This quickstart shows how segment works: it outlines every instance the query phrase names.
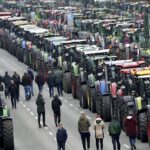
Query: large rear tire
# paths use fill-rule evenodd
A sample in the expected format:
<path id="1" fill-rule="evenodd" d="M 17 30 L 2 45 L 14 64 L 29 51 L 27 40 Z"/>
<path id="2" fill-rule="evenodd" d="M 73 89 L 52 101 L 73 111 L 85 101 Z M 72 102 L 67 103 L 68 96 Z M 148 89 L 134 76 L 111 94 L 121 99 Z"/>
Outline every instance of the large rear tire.
<path id="1" fill-rule="evenodd" d="M 109 95 L 107 96 L 103 96 L 102 99 L 101 110 L 100 108 L 101 117 L 102 117 L 104 121 L 108 122 L 111 121 L 111 100 Z"/>
<path id="2" fill-rule="evenodd" d="M 65 74 L 64 72 L 64 89 L 66 93 L 71 93 L 71 73 L 70 72 L 66 72 Z"/>
<path id="3" fill-rule="evenodd" d="M 96 93 L 95 88 L 90 88 L 89 93 L 89 102 L 90 100 L 89 110 L 91 110 L 94 114 L 96 111 Z"/>
<path id="4" fill-rule="evenodd" d="M 71 83 L 72 85 L 71 90 L 72 88 L 72 95 L 74 99 L 77 98 L 76 83 L 76 80 L 74 79 L 73 78 Z"/>
<path id="5" fill-rule="evenodd" d="M 96 96 L 96 112 L 99 116 L 100 115 L 101 103 L 102 98 L 99 91 L 95 92 L 97 93 Z"/>
<path id="6" fill-rule="evenodd" d="M 83 109 L 88 108 L 88 102 L 89 101 L 88 97 L 89 99 L 88 94 L 88 89 L 87 85 L 81 85 L 81 89 L 80 98 L 80 105 Z"/>
<path id="7" fill-rule="evenodd" d="M 140 113 L 138 116 L 138 120 L 139 130 L 140 140 L 143 142 L 148 142 L 147 128 L 147 126 L 148 126 L 146 113 L 144 112 L 145 113 Z"/>
<path id="8" fill-rule="evenodd" d="M 5 150 L 14 150 L 14 140 L 13 131 L 13 127 L 12 120 L 4 120 L 2 121 L 3 123 L 2 122 L 3 130 L 3 146 Z"/>

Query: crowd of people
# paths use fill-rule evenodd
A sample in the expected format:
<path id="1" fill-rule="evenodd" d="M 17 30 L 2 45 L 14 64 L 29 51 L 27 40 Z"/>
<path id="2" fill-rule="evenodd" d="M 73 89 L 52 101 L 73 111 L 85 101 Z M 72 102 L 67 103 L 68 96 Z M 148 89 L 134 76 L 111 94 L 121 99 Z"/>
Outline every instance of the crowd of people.
<path id="1" fill-rule="evenodd" d="M 0 94 L 3 98 L 4 99 L 8 99 L 6 98 L 10 97 L 12 106 L 12 109 L 17 108 L 17 103 L 20 99 L 20 86 L 21 84 L 24 88 L 25 97 L 26 101 L 29 101 L 34 94 L 33 82 L 34 80 L 38 87 L 39 93 L 36 100 L 38 119 L 38 125 L 40 129 L 42 127 L 41 122 L 41 117 L 42 115 L 43 123 L 43 127 L 47 127 L 46 121 L 45 118 L 45 101 L 43 95 L 43 89 L 45 82 L 46 82 L 49 88 L 49 96 L 54 99 L 52 99 L 51 103 L 51 107 L 54 114 L 54 122 L 56 126 L 58 129 L 56 135 L 56 137 L 58 145 L 58 150 L 65 150 L 65 144 L 67 140 L 68 135 L 66 130 L 63 126 L 62 122 L 61 121 L 61 110 L 62 102 L 59 96 L 63 96 L 63 73 L 60 67 L 55 72 L 49 71 L 47 76 L 46 79 L 40 70 L 35 77 L 33 70 L 29 67 L 22 77 L 15 71 L 11 77 L 7 71 L 4 76 L 0 76 Z M 78 125 L 78 130 L 81 137 L 82 144 L 83 146 L 83 150 L 89 150 L 90 148 L 90 128 L 91 124 L 90 121 L 86 115 L 85 112 L 82 112 L 80 118 L 79 116 Z M 118 121 L 116 116 L 113 116 L 112 120 L 109 125 L 108 128 L 109 135 L 111 136 L 112 140 L 113 150 L 121 150 L 120 138 L 121 130 L 121 126 L 119 121 Z M 131 146 L 131 150 L 137 149 L 135 145 L 136 141 L 136 128 L 137 124 L 135 119 L 134 118 L 130 112 L 129 114 L 125 120 L 124 125 L 124 129 L 126 133 L 129 137 L 129 141 Z M 96 118 L 93 123 L 93 128 L 95 132 L 96 149 L 99 150 L 99 149 L 103 150 L 103 144 L 105 124 L 102 118 L 98 115 L 97 114 Z M 54 88 L 56 85 L 58 94 L 54 94 Z"/>

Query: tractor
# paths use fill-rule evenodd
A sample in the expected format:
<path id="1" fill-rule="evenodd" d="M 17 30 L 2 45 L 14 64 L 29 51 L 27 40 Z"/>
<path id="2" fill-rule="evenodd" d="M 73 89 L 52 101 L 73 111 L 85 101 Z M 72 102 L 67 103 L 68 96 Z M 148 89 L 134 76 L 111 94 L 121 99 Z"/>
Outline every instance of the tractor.
<path id="1" fill-rule="evenodd" d="M 0 97 L 0 148 L 4 148 L 6 150 L 14 150 L 14 141 L 13 128 L 12 117 L 11 119 L 9 110 L 6 105 L 5 105 L 3 100 L 1 96 Z"/>

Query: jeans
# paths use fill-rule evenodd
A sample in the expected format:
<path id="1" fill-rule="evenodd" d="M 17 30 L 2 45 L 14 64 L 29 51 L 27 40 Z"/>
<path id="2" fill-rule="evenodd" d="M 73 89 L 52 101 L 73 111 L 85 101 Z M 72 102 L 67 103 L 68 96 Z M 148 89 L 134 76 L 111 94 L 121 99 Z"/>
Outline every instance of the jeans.
<path id="1" fill-rule="evenodd" d="M 57 127 L 57 126 L 61 121 L 61 113 L 59 112 L 55 113 L 57 112 L 54 112 L 54 119 L 56 127 Z"/>
<path id="2" fill-rule="evenodd" d="M 119 135 L 113 135 L 111 136 L 112 138 L 113 150 L 116 150 L 116 143 L 117 145 L 118 150 L 122 149 L 121 148 L 120 142 L 119 139 Z"/>
<path id="3" fill-rule="evenodd" d="M 58 150 L 65 150 L 65 143 L 58 143 Z"/>
<path id="4" fill-rule="evenodd" d="M 83 147 L 84 150 L 86 150 L 88 147 L 89 150 L 90 146 L 90 132 L 82 132 L 80 133 Z M 87 144 L 87 148 L 86 147 L 86 142 Z"/>
<path id="5" fill-rule="evenodd" d="M 57 84 L 57 88 L 58 94 L 59 96 L 63 96 L 63 92 L 62 94 L 63 88 L 63 83 L 61 82 Z"/>
<path id="6" fill-rule="evenodd" d="M 31 91 L 30 86 L 24 86 L 25 95 L 26 99 L 30 96 L 31 96 Z"/>
<path id="7" fill-rule="evenodd" d="M 97 150 L 99 150 L 99 144 L 100 142 L 101 150 L 103 150 L 103 139 L 100 139 L 96 138 L 96 146 Z"/>
<path id="8" fill-rule="evenodd" d="M 45 123 L 45 112 L 40 112 L 42 113 L 38 113 L 38 123 L 40 128 L 41 126 L 41 122 L 40 124 L 41 116 L 42 114 L 43 118 L 43 126 L 47 125 Z"/>
<path id="9" fill-rule="evenodd" d="M 131 146 L 135 145 L 136 139 L 136 137 L 134 136 L 129 136 L 129 141 Z"/>
<path id="10" fill-rule="evenodd" d="M 53 97 L 54 95 L 54 86 L 50 86 L 49 84 L 49 91 L 50 97 Z"/>
<path id="11" fill-rule="evenodd" d="M 32 96 L 34 96 L 33 87 L 33 82 L 32 82 L 30 87 Z"/>
<path id="12" fill-rule="evenodd" d="M 38 85 L 39 93 L 42 93 L 43 91 L 43 89 L 44 85 Z"/>

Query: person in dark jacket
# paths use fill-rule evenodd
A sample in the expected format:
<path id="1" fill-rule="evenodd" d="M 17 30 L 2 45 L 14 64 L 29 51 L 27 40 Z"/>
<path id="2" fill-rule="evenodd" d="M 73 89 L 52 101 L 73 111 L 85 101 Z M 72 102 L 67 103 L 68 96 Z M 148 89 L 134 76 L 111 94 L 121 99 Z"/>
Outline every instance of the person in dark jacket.
<path id="1" fill-rule="evenodd" d="M 49 89 L 50 97 L 54 97 L 54 76 L 51 70 L 50 72 L 49 70 L 48 75 L 46 81 L 48 85 Z"/>
<path id="2" fill-rule="evenodd" d="M 119 142 L 121 131 L 121 126 L 119 122 L 117 121 L 117 117 L 115 116 L 113 116 L 112 120 L 109 125 L 108 130 L 109 134 L 111 137 L 112 138 L 113 150 L 116 150 L 116 144 L 117 142 L 117 146 L 118 150 L 122 149 L 121 148 L 120 141 Z"/>
<path id="3" fill-rule="evenodd" d="M 55 95 L 54 99 L 53 99 L 51 104 L 53 112 L 54 112 L 54 121 L 57 128 L 58 123 L 60 123 L 61 119 L 61 111 L 60 106 L 61 108 L 62 103 L 58 96 L 59 95 Z"/>
<path id="4" fill-rule="evenodd" d="M 12 77 L 12 79 L 17 87 L 16 94 L 17 101 L 19 101 L 19 97 L 20 93 L 19 95 L 20 91 L 20 86 L 19 88 L 20 84 L 20 77 L 15 71 Z"/>
<path id="5" fill-rule="evenodd" d="M 31 92 L 30 88 L 31 84 L 31 79 L 28 73 L 29 72 L 25 72 L 22 78 L 22 85 L 24 86 L 25 96 L 26 100 L 29 100 L 31 97 Z"/>
<path id="6" fill-rule="evenodd" d="M 134 117 L 133 117 L 131 113 L 129 113 L 129 114 L 126 118 L 124 124 L 125 131 L 127 135 L 128 137 L 129 135 L 130 146 L 131 144 L 131 150 L 137 149 L 136 148 L 135 144 L 136 140 L 136 137 L 137 133 L 136 135 L 137 131 L 137 123 Z"/>
<path id="7" fill-rule="evenodd" d="M 40 120 L 42 114 L 43 117 L 43 127 L 46 127 L 47 126 L 45 122 L 45 102 L 42 94 L 40 92 L 36 100 L 37 109 L 38 117 L 38 123 L 40 129 L 41 127 L 41 125 Z"/>
<path id="8" fill-rule="evenodd" d="M 80 134 L 82 142 L 83 148 L 84 150 L 89 149 L 90 149 L 90 133 L 89 129 L 91 125 L 89 120 L 86 115 L 85 112 L 81 112 L 81 115 L 78 121 L 78 130 Z M 86 140 L 87 142 L 87 149 L 86 146 Z"/>
<path id="9" fill-rule="evenodd" d="M 58 150 L 65 150 L 65 144 L 68 137 L 66 129 L 63 128 L 63 124 L 61 123 L 59 123 L 59 127 L 57 131 L 56 136 L 58 148 Z"/>
<path id="10" fill-rule="evenodd" d="M 63 96 L 63 91 L 62 93 L 63 89 L 63 72 L 60 68 L 60 67 L 55 71 L 54 76 L 55 76 L 55 80 L 57 88 L 58 94 L 59 96 Z"/>
<path id="11" fill-rule="evenodd" d="M 12 79 L 10 86 L 9 87 L 9 91 L 11 98 L 12 109 L 13 108 L 17 109 L 16 108 L 16 103 L 17 97 L 16 90 L 17 92 L 17 87 Z"/>
<path id="12" fill-rule="evenodd" d="M 31 79 L 31 84 L 30 89 L 31 87 L 31 92 L 32 96 L 34 96 L 33 87 L 34 74 L 32 69 L 29 67 L 28 70 L 27 70 L 29 75 Z"/>
<path id="13" fill-rule="evenodd" d="M 3 76 L 3 81 L 5 85 L 5 97 L 6 99 L 8 95 L 9 97 L 9 87 L 11 83 L 11 79 L 12 80 L 10 75 L 9 75 L 7 71 L 6 70 L 4 77 Z"/>
<path id="14" fill-rule="evenodd" d="M 45 83 L 45 78 L 42 72 L 40 71 L 38 71 L 38 73 L 36 77 L 35 78 L 35 82 L 37 83 L 38 87 L 40 93 L 43 92 L 43 88 Z"/>

